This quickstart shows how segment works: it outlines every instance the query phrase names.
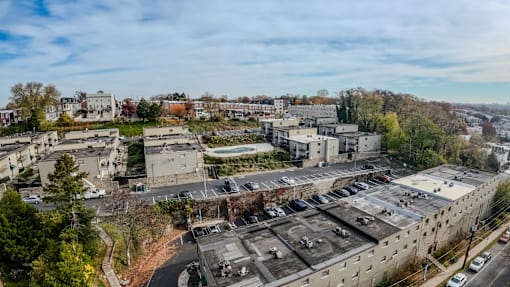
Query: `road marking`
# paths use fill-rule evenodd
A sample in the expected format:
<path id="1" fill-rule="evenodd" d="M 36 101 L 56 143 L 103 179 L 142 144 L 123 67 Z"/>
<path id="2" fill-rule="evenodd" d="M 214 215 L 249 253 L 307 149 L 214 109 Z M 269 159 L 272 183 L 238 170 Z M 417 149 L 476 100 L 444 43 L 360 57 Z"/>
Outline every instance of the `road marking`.
<path id="1" fill-rule="evenodd" d="M 261 185 L 265 186 L 266 188 L 270 189 L 271 187 L 262 182 L 261 181 Z"/>
<path id="2" fill-rule="evenodd" d="M 277 187 L 280 187 L 280 185 L 272 181 L 269 182 L 271 183 Z"/>
<path id="3" fill-rule="evenodd" d="M 248 192 L 252 191 L 246 187 L 247 186 L 243 185 L 241 186 Z"/>
<path id="4" fill-rule="evenodd" d="M 207 194 L 206 196 L 207 193 L 207 190 L 202 191 L 201 189 L 200 192 L 202 194 L 203 198 L 207 198 Z"/>
<path id="5" fill-rule="evenodd" d="M 212 189 L 212 191 L 216 198 L 217 196 L 218 198 L 217 192 L 216 194 L 215 189 Z"/>
<path id="6" fill-rule="evenodd" d="M 336 201 L 337 199 L 328 194 L 324 194 L 324 196 L 325 196 L 331 199 L 331 200 Z"/>
<path id="7" fill-rule="evenodd" d="M 485 267 L 489 265 L 496 260 L 494 260 L 494 259 L 501 254 L 504 250 L 506 246 L 505 246 L 495 254 L 489 262 L 485 265 L 483 266 Z M 505 269 L 504 267 L 498 274 L 493 281 L 492 281 L 486 286 L 491 286 L 494 282 Z M 481 272 L 477 272 L 467 283 L 466 285 L 470 285 L 468 284 L 475 279 Z"/>
<path id="8" fill-rule="evenodd" d="M 311 198 L 309 200 L 318 205 L 322 204 L 318 202 Z"/>
<path id="9" fill-rule="evenodd" d="M 315 206 L 314 206 L 305 200 L 302 201 L 306 203 L 305 204 L 309 205 L 310 207 L 315 209 Z"/>

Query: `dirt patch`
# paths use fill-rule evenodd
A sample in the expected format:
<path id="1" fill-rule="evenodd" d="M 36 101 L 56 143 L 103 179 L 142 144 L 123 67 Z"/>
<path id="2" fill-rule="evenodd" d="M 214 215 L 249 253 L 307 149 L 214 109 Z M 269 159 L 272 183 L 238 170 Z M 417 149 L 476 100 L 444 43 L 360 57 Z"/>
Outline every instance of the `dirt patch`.
<path id="1" fill-rule="evenodd" d="M 153 244 L 146 248 L 145 253 L 136 264 L 129 269 L 124 276 L 120 276 L 120 280 L 125 279 L 129 280 L 129 287 L 137 287 L 144 286 L 149 279 L 155 269 L 161 265 L 174 255 L 177 247 L 171 242 L 183 235 L 186 231 L 182 230 L 175 230 L 175 229 Z"/>

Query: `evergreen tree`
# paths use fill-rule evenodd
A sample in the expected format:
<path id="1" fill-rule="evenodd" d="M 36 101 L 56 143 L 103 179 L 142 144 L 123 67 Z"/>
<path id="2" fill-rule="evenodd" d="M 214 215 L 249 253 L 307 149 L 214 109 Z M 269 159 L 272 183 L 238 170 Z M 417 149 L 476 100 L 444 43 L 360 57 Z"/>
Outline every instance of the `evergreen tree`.
<path id="1" fill-rule="evenodd" d="M 39 218 L 37 216 L 37 210 L 29 204 L 23 202 L 18 194 L 14 190 L 10 189 L 5 192 L 3 197 L 0 201 L 0 273 L 5 274 L 13 279 L 22 279 L 30 269 L 29 264 L 42 253 L 43 248 L 45 248 L 44 240 L 44 236 Z M 19 272 L 20 270 L 22 274 L 15 274 Z"/>
<path id="2" fill-rule="evenodd" d="M 143 120 L 147 119 L 149 115 L 150 109 L 150 105 L 143 97 L 138 104 L 137 106 L 136 113 L 139 118 Z"/>

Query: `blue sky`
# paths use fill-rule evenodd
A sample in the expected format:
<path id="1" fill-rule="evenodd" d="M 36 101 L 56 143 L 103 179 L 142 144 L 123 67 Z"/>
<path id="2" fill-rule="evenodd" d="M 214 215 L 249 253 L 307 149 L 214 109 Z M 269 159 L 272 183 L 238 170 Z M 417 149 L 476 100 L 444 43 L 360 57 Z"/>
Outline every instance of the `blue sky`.
<path id="1" fill-rule="evenodd" d="M 369 89 L 377 88 L 410 93 L 424 99 L 461 102 L 510 103 L 510 0 L 473 1 L 443 0 L 422 1 L 406 0 L 375 1 L 369 0 L 345 1 L 219 1 L 153 0 L 149 1 L 121 0 L 50 0 L 46 1 L 0 0 L 0 105 L 7 104 L 11 86 L 19 82 L 36 81 L 55 84 L 64 96 L 71 96 L 75 90 L 112 92 L 119 97 L 146 97 L 160 93 L 179 91 L 198 97 L 206 91 L 231 97 L 263 95 L 277 96 L 287 93 L 315 95 L 317 90 L 325 88 L 332 94 L 339 90 L 359 86 Z"/>

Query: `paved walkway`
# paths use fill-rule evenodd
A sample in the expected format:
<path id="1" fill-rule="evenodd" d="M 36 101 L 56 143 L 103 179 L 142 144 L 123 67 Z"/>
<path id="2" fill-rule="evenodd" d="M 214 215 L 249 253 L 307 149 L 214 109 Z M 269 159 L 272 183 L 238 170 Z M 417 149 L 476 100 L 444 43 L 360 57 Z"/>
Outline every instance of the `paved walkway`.
<path id="1" fill-rule="evenodd" d="M 112 260 L 113 250 L 114 246 L 112 238 L 105 232 L 103 228 L 98 225 L 93 226 L 98 232 L 101 239 L 107 246 L 107 250 L 103 259 L 102 265 L 102 269 L 111 287 L 121 287 L 117 277 L 112 267 Z"/>
<path id="2" fill-rule="evenodd" d="M 440 273 L 434 277 L 425 282 L 419 286 L 426 287 L 435 287 L 459 271 L 462 267 L 465 256 L 463 256 L 458 258 L 457 262 L 447 267 L 445 271 Z M 491 233 L 487 238 L 476 245 L 472 245 L 471 250 L 470 248 L 468 259 L 466 264 L 469 264 L 470 260 L 474 258 L 487 247 L 488 243 L 498 239 L 503 232 L 510 226 L 510 222 L 507 222 Z"/>

